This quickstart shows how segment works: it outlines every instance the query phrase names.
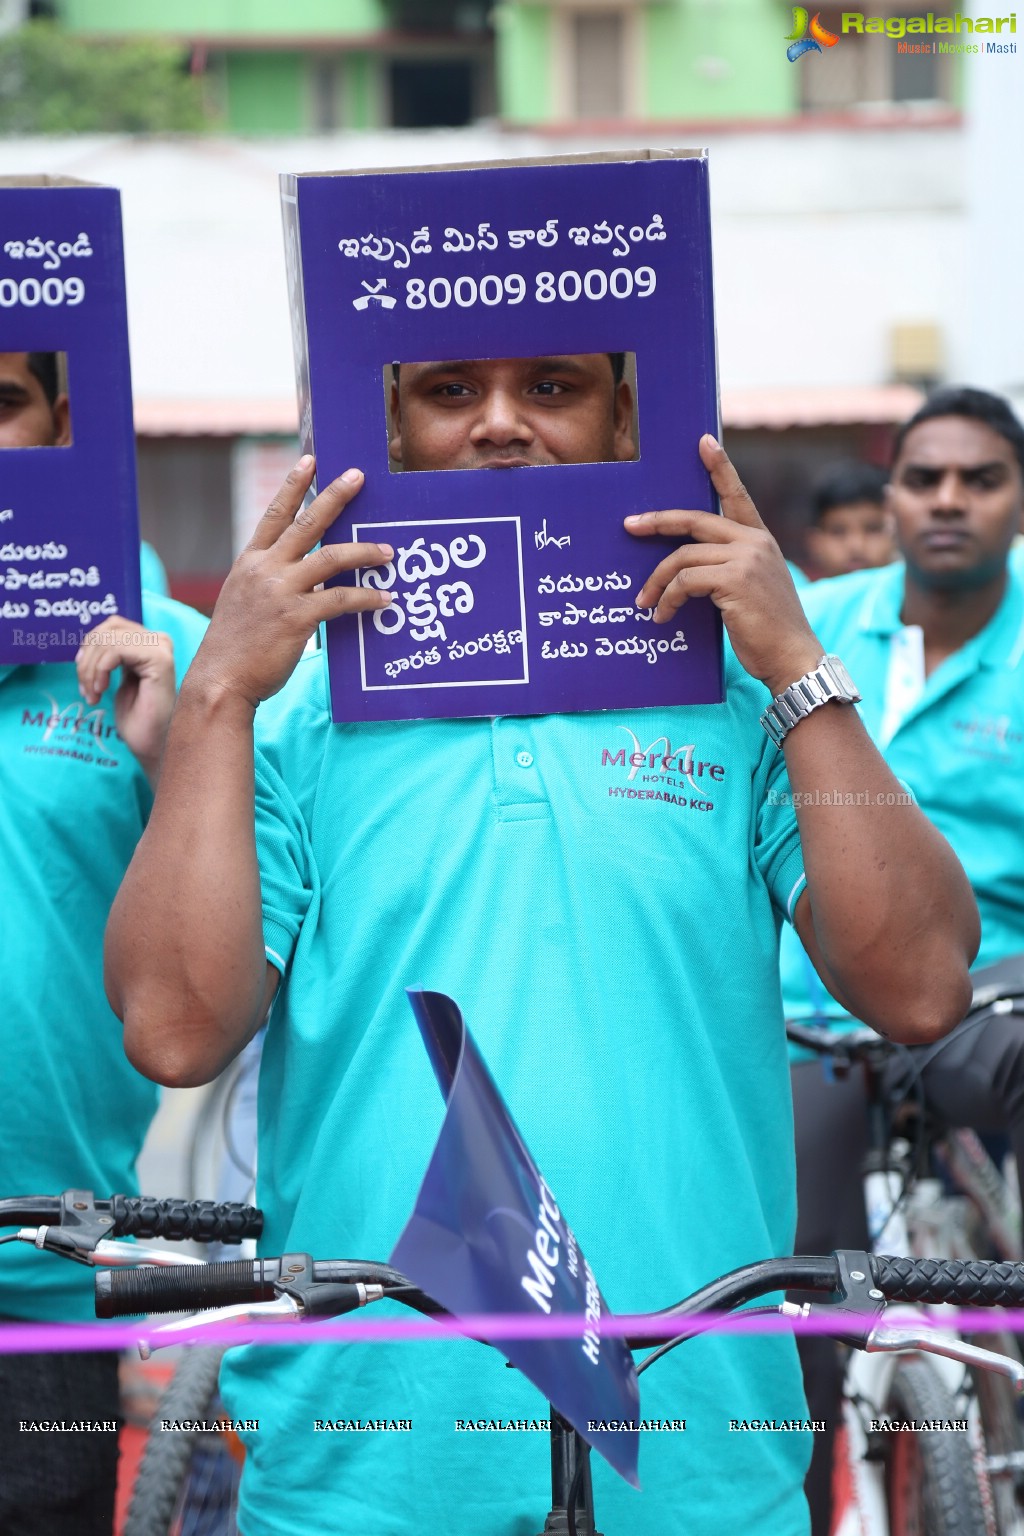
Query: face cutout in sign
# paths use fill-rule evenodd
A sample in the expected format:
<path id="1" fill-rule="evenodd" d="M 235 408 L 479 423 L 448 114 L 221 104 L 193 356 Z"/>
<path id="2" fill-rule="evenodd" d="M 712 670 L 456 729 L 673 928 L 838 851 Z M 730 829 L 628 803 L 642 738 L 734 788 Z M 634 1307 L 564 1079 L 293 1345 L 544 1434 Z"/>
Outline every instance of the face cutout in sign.
<path id="1" fill-rule="evenodd" d="M 633 1359 L 622 1338 L 602 1336 L 602 1321 L 609 1313 L 591 1269 L 511 1117 L 455 1003 L 444 994 L 410 989 L 408 994 L 436 1076 L 447 1101 L 447 1114 L 413 1212 L 391 1256 L 391 1262 L 455 1315 L 490 1314 L 584 1318 L 589 1326 L 581 1336 L 491 1341 L 629 1483 L 638 1487 L 639 1432 L 589 1431 L 588 1420 L 639 1422 L 639 1392 Z"/>

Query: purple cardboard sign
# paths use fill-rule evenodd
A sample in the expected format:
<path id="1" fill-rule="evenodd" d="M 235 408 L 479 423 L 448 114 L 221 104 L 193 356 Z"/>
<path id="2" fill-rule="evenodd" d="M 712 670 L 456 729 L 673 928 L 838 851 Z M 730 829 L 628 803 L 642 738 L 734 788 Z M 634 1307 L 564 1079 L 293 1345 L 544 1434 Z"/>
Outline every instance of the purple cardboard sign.
<path id="1" fill-rule="evenodd" d="M 602 1320 L 609 1312 L 590 1267 L 511 1116 L 453 999 L 439 993 L 409 988 L 408 995 L 448 1110 L 412 1215 L 391 1256 L 391 1263 L 454 1315 L 492 1314 L 582 1318 L 588 1325 L 580 1337 L 490 1340 L 629 1483 L 638 1487 L 639 1430 L 590 1429 L 593 1422 L 639 1423 L 639 1387 L 633 1359 L 622 1338 L 602 1336 Z"/>
<path id="2" fill-rule="evenodd" d="M 86 631 L 114 612 L 138 621 L 141 608 L 134 444 L 119 193 L 116 189 L 57 179 L 0 178 L 0 353 L 58 354 L 61 390 L 65 384 L 70 404 L 70 444 L 58 446 L 0 447 L 0 665 L 72 660 Z"/>
<path id="3" fill-rule="evenodd" d="M 283 177 L 282 195 L 302 433 L 322 486 L 354 464 L 365 471 L 365 485 L 328 534 L 330 541 L 375 540 L 394 546 L 391 564 L 343 580 L 390 589 L 393 605 L 372 614 L 342 616 L 327 627 L 327 650 L 333 718 L 349 721 L 559 712 L 721 701 L 724 696 L 721 616 L 709 599 L 692 599 L 672 624 L 656 626 L 634 597 L 674 540 L 633 538 L 622 525 L 628 513 L 677 507 L 718 510 L 696 447 L 703 432 L 718 430 L 707 162 L 702 154 L 638 152 L 637 157 L 436 170 Z M 390 365 L 459 360 L 571 357 L 626 353 L 629 383 L 635 383 L 637 454 L 607 462 L 557 462 L 508 468 L 414 468 L 388 454 Z"/>

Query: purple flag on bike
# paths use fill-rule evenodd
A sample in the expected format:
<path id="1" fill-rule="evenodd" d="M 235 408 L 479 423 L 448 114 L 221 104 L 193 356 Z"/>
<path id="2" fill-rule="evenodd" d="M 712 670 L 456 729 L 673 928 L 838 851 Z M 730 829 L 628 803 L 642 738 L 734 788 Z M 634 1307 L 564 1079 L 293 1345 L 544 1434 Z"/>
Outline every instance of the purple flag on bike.
<path id="1" fill-rule="evenodd" d="M 603 1336 L 602 1321 L 609 1313 L 591 1269 L 520 1134 L 455 1003 L 442 993 L 410 989 L 408 994 L 436 1076 L 448 1104 L 445 1119 L 413 1212 L 391 1256 L 391 1262 L 456 1316 L 483 1313 L 581 1319 L 587 1324 L 581 1336 L 488 1340 L 542 1392 L 564 1418 L 631 1484 L 638 1487 L 638 1431 L 591 1430 L 589 1422 L 639 1422 L 639 1388 L 632 1356 L 621 1338 Z"/>

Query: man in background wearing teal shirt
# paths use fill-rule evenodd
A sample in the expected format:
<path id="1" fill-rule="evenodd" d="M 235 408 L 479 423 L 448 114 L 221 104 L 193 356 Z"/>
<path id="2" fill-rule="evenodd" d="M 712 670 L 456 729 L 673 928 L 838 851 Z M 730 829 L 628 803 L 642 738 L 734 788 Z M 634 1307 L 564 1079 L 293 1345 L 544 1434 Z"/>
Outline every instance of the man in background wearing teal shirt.
<path id="1" fill-rule="evenodd" d="M 893 771 L 956 850 L 971 882 L 983 922 L 978 967 L 1024 952 L 1024 584 L 1010 551 L 1024 511 L 1024 429 L 1004 399 L 974 389 L 946 389 L 932 396 L 898 434 L 888 497 L 905 563 L 838 578 L 801 595 L 810 620 L 828 649 L 839 649 L 864 694 L 860 715 Z M 860 1172 L 865 1116 L 858 1075 L 841 1084 L 826 1083 L 819 1064 L 809 1061 L 793 1068 L 798 1158 L 798 1251 L 822 1252 L 866 1242 Z M 927 1102 L 949 1123 L 1009 1132 L 1024 1188 L 1024 1018 L 996 1014 L 948 1036 L 940 1045 L 914 1053 Z M 782 940 L 783 995 L 787 1018 L 849 1021 L 850 1015 L 828 992 L 792 930 Z M 805 1340 L 801 1344 L 813 1416 L 834 1418 L 840 1381 L 835 1352 L 826 1340 Z M 817 1442 L 812 1501 L 816 1532 L 828 1530 L 828 1461 L 825 1443 Z"/>
<path id="2" fill-rule="evenodd" d="M 974 923 L 959 866 L 913 805 L 860 817 L 851 852 L 830 811 L 794 814 L 787 795 L 840 775 L 884 797 L 898 788 L 849 708 L 833 702 L 794 727 L 781 754 L 757 724 L 761 710 L 822 660 L 780 555 L 718 443 L 706 436 L 698 447 L 726 515 L 672 509 L 626 520 L 631 534 L 693 535 L 658 565 L 635 599 L 664 623 L 690 595 L 712 596 L 728 626 L 726 704 L 584 714 L 332 725 L 318 658 L 298 659 L 313 626 L 335 613 L 384 607 L 389 598 L 372 587 L 316 587 L 340 571 L 387 563 L 395 551 L 377 544 L 314 546 L 364 480 L 351 469 L 300 511 L 314 465 L 301 460 L 233 571 L 176 711 L 153 819 L 119 896 L 108 933 L 108 982 L 133 1060 L 164 1082 L 204 1082 L 242 1047 L 272 1003 L 261 1081 L 260 1202 L 267 1212 L 266 1250 L 358 1257 L 389 1252 L 410 1212 L 441 1121 L 441 1106 L 401 988 L 416 981 L 454 995 L 614 1309 L 656 1308 L 743 1262 L 790 1250 L 793 1213 L 792 1139 L 777 971 L 777 926 L 792 915 L 834 986 L 901 1038 L 933 1039 L 960 1016 Z M 388 1536 L 536 1536 L 547 1501 L 549 1447 L 543 1434 L 459 1434 L 456 1421 L 544 1417 L 540 1396 L 491 1350 L 421 1343 L 241 1352 L 222 1383 L 229 1412 L 260 1423 L 249 1435 L 239 1523 L 246 1536 L 386 1531 Z M 687 1420 L 685 1433 L 652 1437 L 641 1451 L 642 1496 L 597 1465 L 594 1494 L 601 1528 L 641 1536 L 682 1528 L 696 1536 L 732 1529 L 804 1536 L 805 1433 L 731 1433 L 733 1418 L 803 1418 L 792 1341 L 704 1337 L 644 1376 L 644 1415 Z M 407 468 L 502 464 L 528 498 L 534 474 L 630 455 L 629 418 L 607 353 L 558 358 L 403 364 L 391 452 Z M 318 1419 L 411 1419 L 409 1433 L 316 1433 Z M 924 932 L 905 932 L 916 863 L 928 871 Z M 875 942 L 890 929 L 907 939 L 890 953 Z"/>
<path id="3" fill-rule="evenodd" d="M 4 888 L 0 929 L 0 1058 L 5 1064 L 5 1095 L 0 1121 L 0 1191 L 6 1197 L 92 1187 L 100 1195 L 135 1191 L 135 1160 L 157 1104 L 157 1091 L 128 1062 L 102 984 L 102 935 L 108 909 L 148 816 L 176 688 L 206 626 L 200 616 L 167 598 L 143 594 L 144 626 L 114 616 L 87 633 L 75 664 L 38 662 L 0 668 L 0 872 Z M 118 1433 L 19 1433 L 20 1419 L 116 1421 L 119 1416 L 116 1354 L 0 1355 L 0 1530 L 7 1536 L 108 1536 L 112 1528 Z M 91 1318 L 93 1271 L 14 1243 L 0 1247 L 0 1316 L 48 1322 Z M 59 447 L 66 430 L 66 401 L 56 393 L 52 354 L 0 354 L 0 451 Z"/>

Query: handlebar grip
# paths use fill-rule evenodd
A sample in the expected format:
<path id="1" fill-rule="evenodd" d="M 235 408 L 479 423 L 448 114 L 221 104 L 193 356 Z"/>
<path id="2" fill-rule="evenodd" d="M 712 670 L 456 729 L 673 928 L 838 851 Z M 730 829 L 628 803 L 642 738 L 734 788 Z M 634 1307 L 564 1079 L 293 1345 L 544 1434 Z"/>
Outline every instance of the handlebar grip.
<path id="1" fill-rule="evenodd" d="M 240 1242 L 244 1239 L 260 1237 L 263 1227 L 263 1213 L 253 1206 L 229 1202 L 193 1201 L 114 1195 L 109 1204 L 114 1220 L 112 1235 L 208 1242 Z"/>
<path id="2" fill-rule="evenodd" d="M 266 1268 L 262 1260 L 239 1260 L 224 1263 L 162 1267 L 151 1266 L 98 1271 L 95 1278 L 95 1312 L 101 1318 L 142 1315 L 158 1312 L 183 1312 L 273 1299 L 274 1286 L 279 1270 L 274 1260 Z"/>
<path id="3" fill-rule="evenodd" d="M 891 1301 L 937 1304 L 951 1303 L 984 1306 L 1024 1306 L 1024 1264 L 998 1261 L 921 1259 L 880 1255 L 871 1258 L 871 1272 L 876 1287 Z"/>

